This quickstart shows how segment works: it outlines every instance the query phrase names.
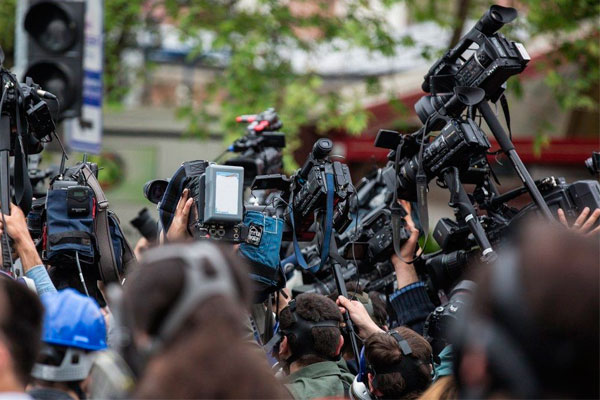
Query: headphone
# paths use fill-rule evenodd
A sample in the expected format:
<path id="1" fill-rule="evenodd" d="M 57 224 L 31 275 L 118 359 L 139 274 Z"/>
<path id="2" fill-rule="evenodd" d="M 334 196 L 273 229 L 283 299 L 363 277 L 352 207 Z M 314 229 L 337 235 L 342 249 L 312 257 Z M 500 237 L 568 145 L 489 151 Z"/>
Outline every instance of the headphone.
<path id="1" fill-rule="evenodd" d="M 400 333 L 395 330 L 389 330 L 386 334 L 394 338 L 402 354 L 400 362 L 384 367 L 380 367 L 376 369 L 367 361 L 365 354 L 365 347 L 361 348 L 359 372 L 352 385 L 351 390 L 351 398 L 359 400 L 364 400 L 371 399 L 375 396 L 368 390 L 368 374 L 370 373 L 373 377 L 371 384 L 377 390 L 378 382 L 378 376 L 393 373 L 400 373 L 405 381 L 405 392 L 410 393 L 418 388 L 412 386 L 418 385 L 419 379 L 419 368 L 423 363 L 413 352 L 409 343 Z M 409 382 L 414 383 L 409 386 Z"/>
<path id="2" fill-rule="evenodd" d="M 278 330 L 271 339 L 264 347 L 267 353 L 271 354 L 273 350 L 278 348 L 283 338 L 292 335 L 295 337 L 295 352 L 285 361 L 290 364 L 305 355 L 312 354 L 316 354 L 314 348 L 314 340 L 312 334 L 312 329 L 315 328 L 327 327 L 340 329 L 340 321 L 334 320 L 324 320 L 317 322 L 305 319 L 297 311 L 297 306 L 296 299 L 292 299 L 286 308 L 290 311 L 292 322 L 291 326 L 283 329 L 280 321 Z M 334 358 L 338 360 L 341 354 Z"/>

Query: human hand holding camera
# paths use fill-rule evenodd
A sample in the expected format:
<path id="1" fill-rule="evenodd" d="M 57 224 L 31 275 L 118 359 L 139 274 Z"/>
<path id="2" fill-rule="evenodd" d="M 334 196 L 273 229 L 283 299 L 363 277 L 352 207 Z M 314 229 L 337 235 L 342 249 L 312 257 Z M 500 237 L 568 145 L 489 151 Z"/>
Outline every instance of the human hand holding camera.
<path id="1" fill-rule="evenodd" d="M 419 230 L 416 228 L 411 216 L 411 206 L 410 202 L 404 200 L 400 200 L 400 204 L 403 206 L 407 213 L 405 219 L 407 228 L 411 234 L 408 240 L 401 246 L 400 253 L 400 257 L 395 254 L 392 255 L 391 260 L 395 270 L 398 286 L 399 289 L 416 282 L 419 280 L 413 263 L 406 262 L 414 259 L 416 250 L 418 245 Z"/>
<path id="2" fill-rule="evenodd" d="M 184 189 L 181 197 L 178 202 L 173 220 L 166 235 L 167 241 L 178 241 L 186 239 L 190 237 L 189 231 L 187 229 L 190 212 L 194 199 L 189 197 L 189 189 Z"/>
<path id="3" fill-rule="evenodd" d="M 339 296 L 336 302 L 339 307 L 342 314 L 349 313 L 350 318 L 355 327 L 360 338 L 364 340 L 375 333 L 383 332 L 371 318 L 368 313 L 364 305 L 360 301 L 354 300 L 350 300 L 343 296 Z"/>
<path id="4" fill-rule="evenodd" d="M 13 240 L 14 244 L 14 248 L 19 258 L 21 258 L 21 262 L 26 273 L 32 267 L 43 264 L 42 263 L 34 243 L 29 233 L 25 216 L 22 211 L 18 206 L 11 204 L 10 215 L 4 215 L 4 219 L 0 219 L 0 234 L 7 233 Z"/>

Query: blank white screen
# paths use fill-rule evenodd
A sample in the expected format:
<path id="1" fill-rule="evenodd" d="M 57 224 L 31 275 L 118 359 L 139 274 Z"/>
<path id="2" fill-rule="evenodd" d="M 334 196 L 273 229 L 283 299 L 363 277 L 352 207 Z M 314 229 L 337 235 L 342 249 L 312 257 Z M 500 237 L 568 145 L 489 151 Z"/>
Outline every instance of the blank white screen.
<path id="1" fill-rule="evenodd" d="M 239 185 L 239 175 L 235 173 L 217 171 L 216 174 L 215 203 L 216 213 L 223 214 L 234 215 L 238 215 Z"/>

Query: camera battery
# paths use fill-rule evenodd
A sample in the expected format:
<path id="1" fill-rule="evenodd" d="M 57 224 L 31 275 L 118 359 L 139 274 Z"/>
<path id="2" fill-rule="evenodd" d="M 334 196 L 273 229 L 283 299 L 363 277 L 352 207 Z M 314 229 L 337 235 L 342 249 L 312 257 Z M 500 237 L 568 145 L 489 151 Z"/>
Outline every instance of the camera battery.
<path id="1" fill-rule="evenodd" d="M 91 213 L 90 206 L 90 192 L 88 187 L 84 186 L 72 186 L 67 188 L 67 206 L 68 216 L 72 218 L 83 217 L 87 216 Z"/>

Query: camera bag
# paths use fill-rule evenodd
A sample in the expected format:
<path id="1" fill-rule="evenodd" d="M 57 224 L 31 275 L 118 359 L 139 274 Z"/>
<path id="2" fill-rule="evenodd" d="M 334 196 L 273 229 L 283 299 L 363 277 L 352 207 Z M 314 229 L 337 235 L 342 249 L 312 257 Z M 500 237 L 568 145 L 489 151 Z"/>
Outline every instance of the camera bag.
<path id="1" fill-rule="evenodd" d="M 109 203 L 95 175 L 88 165 L 84 163 L 75 168 L 71 176 L 80 182 L 85 182 L 85 187 L 88 191 L 85 198 L 80 199 L 82 212 L 75 216 L 68 214 L 75 200 L 69 197 L 69 191 L 62 189 L 49 189 L 46 201 L 46 224 L 43 242 L 43 247 L 46 251 L 45 258 L 49 264 L 59 267 L 64 266 L 79 266 L 83 271 L 93 269 L 97 279 L 101 280 L 105 283 L 120 282 L 126 270 L 135 259 L 132 249 L 122 232 L 118 218 L 109 208 Z"/>

